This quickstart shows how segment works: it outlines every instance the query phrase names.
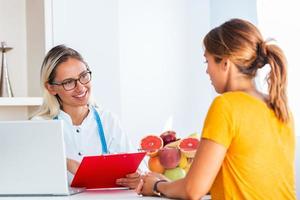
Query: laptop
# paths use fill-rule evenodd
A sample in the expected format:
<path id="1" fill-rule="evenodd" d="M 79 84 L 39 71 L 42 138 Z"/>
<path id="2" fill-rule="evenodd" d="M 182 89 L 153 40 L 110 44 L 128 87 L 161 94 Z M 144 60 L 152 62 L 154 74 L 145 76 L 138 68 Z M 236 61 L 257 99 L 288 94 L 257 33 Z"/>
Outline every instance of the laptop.
<path id="1" fill-rule="evenodd" d="M 63 123 L 59 120 L 40 120 L 38 121 L 0 121 L 0 191 L 0 196 L 21 195 L 68 195 L 77 193 L 83 191 L 83 188 L 70 188 L 68 183 L 66 161 L 63 132 Z"/>

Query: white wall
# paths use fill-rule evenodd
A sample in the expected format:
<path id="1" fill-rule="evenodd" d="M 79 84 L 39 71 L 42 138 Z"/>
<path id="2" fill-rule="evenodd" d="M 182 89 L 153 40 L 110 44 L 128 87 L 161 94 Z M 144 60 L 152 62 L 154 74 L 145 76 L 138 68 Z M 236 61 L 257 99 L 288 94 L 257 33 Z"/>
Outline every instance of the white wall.
<path id="1" fill-rule="evenodd" d="M 210 2 L 211 10 L 210 19 L 212 27 L 218 26 L 228 20 L 232 18 L 242 18 L 250 21 L 256 25 L 257 21 L 256 0 L 229 0 L 223 1 L 215 0 L 211 0 Z"/>
<path id="2" fill-rule="evenodd" d="M 208 1 L 158 0 L 150 1 L 132 0 L 119 1 L 119 26 L 121 86 L 121 97 L 122 119 L 123 125 L 127 131 L 131 134 L 136 142 L 140 140 L 143 135 L 151 133 L 161 133 L 167 120 L 171 116 L 173 119 L 173 129 L 182 137 L 194 132 L 200 132 L 202 127 L 203 120 L 211 99 L 210 92 L 209 82 L 205 72 L 205 67 L 202 63 L 203 59 L 202 44 L 201 38 L 209 30 L 209 6 Z"/>
<path id="3" fill-rule="evenodd" d="M 87 61 L 93 72 L 93 79 L 92 77 L 95 97 L 98 103 L 108 108 L 119 115 L 121 114 L 120 91 L 119 49 L 118 48 L 118 25 L 117 0 L 89 0 L 85 1 L 77 0 L 53 0 L 53 39 L 53 45 L 64 43 L 74 48 L 80 52 Z"/>
<path id="4" fill-rule="evenodd" d="M 93 69 L 93 86 L 96 99 L 101 105 L 114 112 L 121 118 L 124 129 L 132 138 L 134 144 L 138 149 L 138 142 L 143 135 L 155 132 L 159 134 L 162 130 L 165 122 L 169 116 L 173 116 L 174 128 L 180 135 L 184 136 L 196 131 L 200 133 L 204 118 L 211 99 L 211 89 L 205 71 L 204 65 L 202 65 L 203 57 L 201 38 L 209 29 L 209 1 L 183 0 L 157 0 L 151 1 L 131 0 L 121 1 L 91 0 L 87 1 L 71 0 L 53 0 L 53 45 L 65 43 L 79 50 Z M 90 11 L 82 14 L 86 10 Z"/>

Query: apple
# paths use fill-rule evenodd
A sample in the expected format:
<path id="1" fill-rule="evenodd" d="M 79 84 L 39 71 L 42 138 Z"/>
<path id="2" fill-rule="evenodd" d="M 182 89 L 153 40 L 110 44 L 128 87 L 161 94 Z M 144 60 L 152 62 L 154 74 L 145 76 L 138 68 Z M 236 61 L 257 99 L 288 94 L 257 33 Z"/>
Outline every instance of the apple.
<path id="1" fill-rule="evenodd" d="M 186 173 L 187 172 L 183 169 L 179 167 L 177 167 L 173 169 L 169 169 L 165 171 L 164 175 L 171 180 L 174 181 L 185 177 Z"/>
<path id="2" fill-rule="evenodd" d="M 158 154 L 159 160 L 161 164 L 165 169 L 169 169 L 177 167 L 178 163 L 179 164 L 181 156 L 181 153 L 179 149 L 178 148 L 174 148 L 164 147 L 158 151 Z"/>
<path id="3" fill-rule="evenodd" d="M 177 140 L 176 136 L 176 132 L 174 131 L 167 131 L 163 132 L 160 136 L 162 138 L 164 145 L 164 146 L 168 144 Z"/>

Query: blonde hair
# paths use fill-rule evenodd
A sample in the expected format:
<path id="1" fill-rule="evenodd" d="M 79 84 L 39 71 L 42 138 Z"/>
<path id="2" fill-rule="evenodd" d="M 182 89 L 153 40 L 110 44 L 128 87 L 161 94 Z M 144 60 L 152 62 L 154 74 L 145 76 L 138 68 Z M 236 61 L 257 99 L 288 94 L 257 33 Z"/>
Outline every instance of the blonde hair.
<path id="1" fill-rule="evenodd" d="M 220 62 L 224 57 L 228 57 L 238 68 L 240 72 L 252 78 L 255 77 L 258 69 L 263 67 L 267 64 L 269 64 L 271 68 L 270 72 L 267 77 L 269 96 L 268 103 L 275 113 L 278 119 L 283 122 L 287 122 L 289 118 L 286 90 L 287 84 L 287 62 L 283 52 L 276 44 L 268 44 L 267 41 L 264 41 L 262 36 L 258 29 L 254 25 L 247 21 L 239 19 L 232 19 L 213 29 L 204 37 L 204 44 L 206 51 L 213 55 L 216 62 Z"/>
<path id="2" fill-rule="evenodd" d="M 87 69 L 89 69 L 88 65 L 84 60 L 80 53 L 73 49 L 64 45 L 59 45 L 54 47 L 49 51 L 45 57 L 41 67 L 40 76 L 40 84 L 42 91 L 43 99 L 43 103 L 39 109 L 33 116 L 39 116 L 44 118 L 51 119 L 58 115 L 61 105 L 59 97 L 50 94 L 45 85 L 54 81 L 56 74 L 56 69 L 59 64 L 66 62 L 69 58 L 73 58 L 78 60 L 82 62 L 86 65 Z M 90 97 L 89 102 L 90 105 L 94 105 L 94 103 Z"/>

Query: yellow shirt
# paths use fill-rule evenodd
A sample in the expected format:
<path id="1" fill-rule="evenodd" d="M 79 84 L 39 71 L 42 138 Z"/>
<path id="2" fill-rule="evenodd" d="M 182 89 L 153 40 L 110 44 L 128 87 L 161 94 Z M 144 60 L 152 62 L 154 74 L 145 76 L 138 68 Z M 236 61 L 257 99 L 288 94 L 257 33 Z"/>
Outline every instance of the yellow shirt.
<path id="1" fill-rule="evenodd" d="M 280 122 L 276 117 L 273 111 L 262 101 L 243 92 L 227 92 L 215 98 L 208 112 L 203 129 L 202 137 L 214 141 L 219 144 L 223 145 L 227 148 L 227 152 L 221 168 L 213 184 L 210 192 L 213 200 L 250 200 L 255 199 L 260 200 L 264 199 L 269 200 L 292 200 L 296 199 L 296 195 L 294 165 L 295 140 L 292 120 L 286 124 Z"/>

